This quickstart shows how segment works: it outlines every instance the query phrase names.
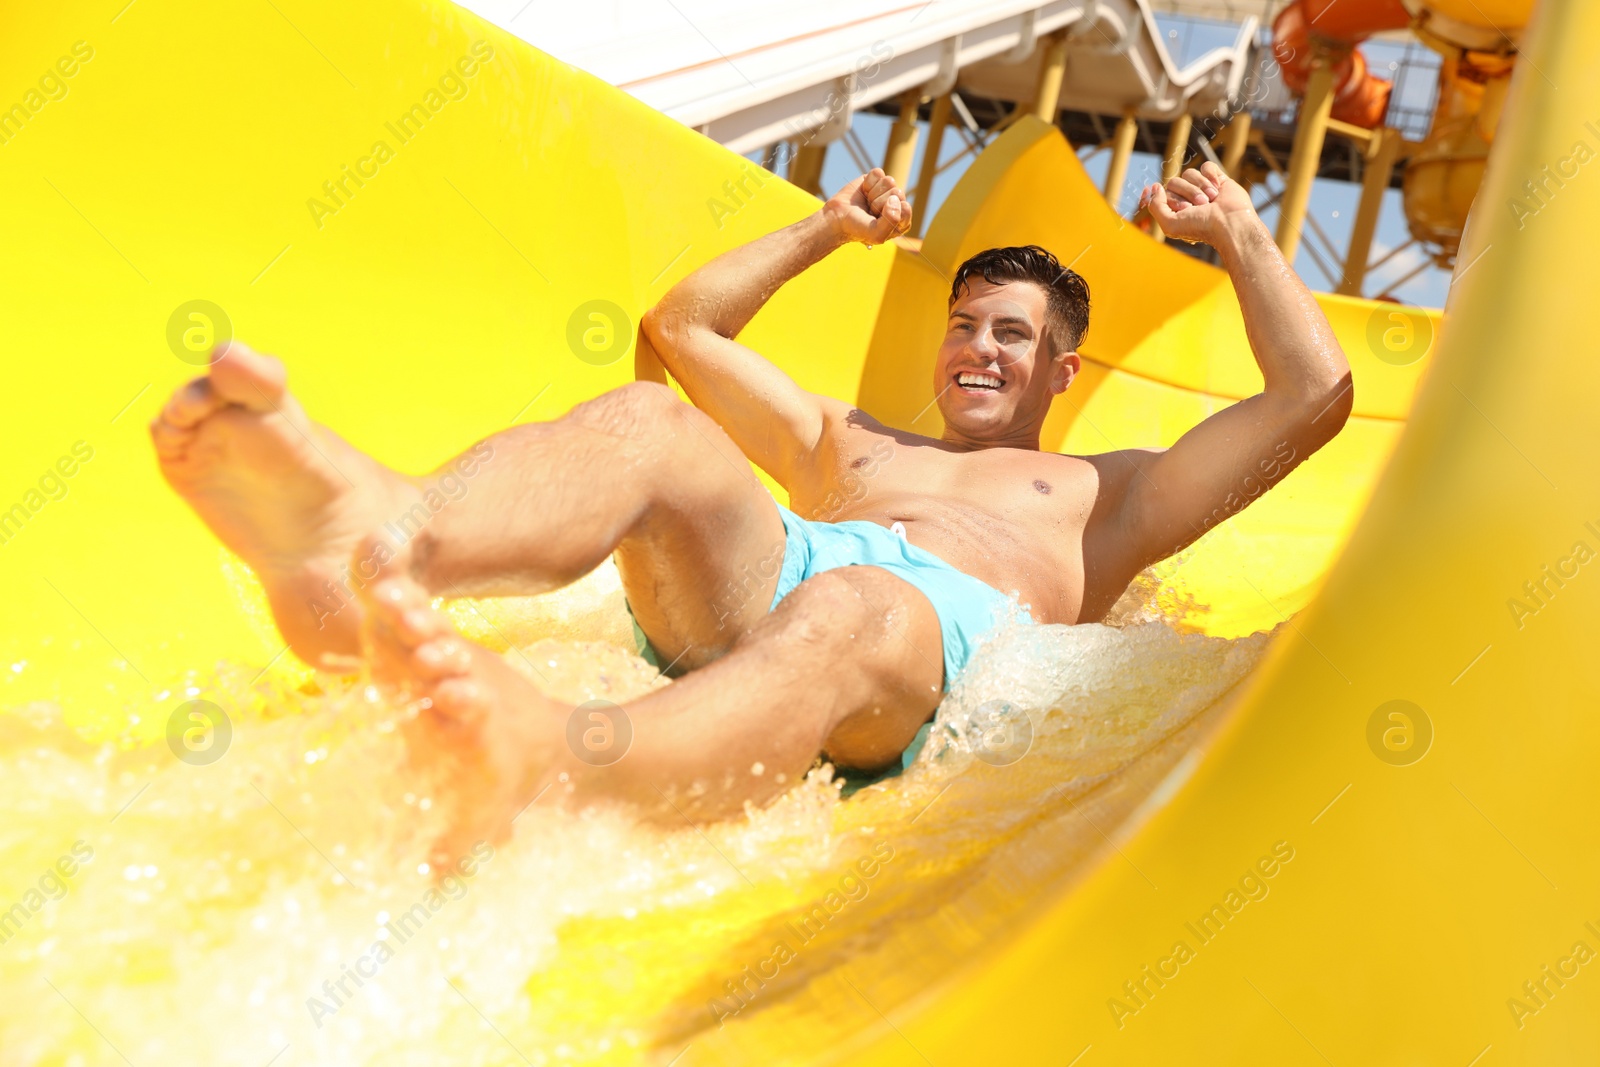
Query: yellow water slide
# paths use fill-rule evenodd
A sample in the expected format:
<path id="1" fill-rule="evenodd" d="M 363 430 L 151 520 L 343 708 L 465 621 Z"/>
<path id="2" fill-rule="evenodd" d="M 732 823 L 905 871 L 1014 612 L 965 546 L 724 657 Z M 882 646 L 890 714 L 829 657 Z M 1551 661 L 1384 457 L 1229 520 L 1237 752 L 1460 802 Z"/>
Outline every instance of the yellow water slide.
<path id="1" fill-rule="evenodd" d="M 512 422 L 548 418 L 633 377 L 638 315 L 705 259 L 814 210 L 815 200 L 615 90 L 445 3 L 110 0 L 18 9 L 0 43 L 0 189 L 7 203 L 0 551 L 5 863 L 0 910 L 17 900 L 34 923 L 0 944 L 4 1062 L 297 1062 L 874 1063 L 1578 1063 L 1600 1056 L 1600 850 L 1597 846 L 1600 552 L 1600 386 L 1581 299 L 1600 237 L 1587 184 L 1600 137 L 1600 8 L 1545 1 L 1529 31 L 1446 314 L 1322 296 L 1355 371 L 1355 412 L 1343 434 L 1274 491 L 1148 577 L 1142 609 L 1216 657 L 1217 689 L 1108 772 L 1058 792 L 1053 751 L 945 778 L 919 772 L 846 802 L 798 801 L 785 819 L 640 844 L 697 873 L 644 907 L 569 916 L 523 947 L 515 927 L 556 871 L 537 862 L 556 829 L 482 876 L 475 914 L 503 916 L 498 957 L 522 960 L 516 1000 L 478 1000 L 493 982 L 463 964 L 393 1024 L 399 1050 L 303 1011 L 311 972 L 281 976 L 309 933 L 240 949 L 301 862 L 357 875 L 297 892 L 288 911 L 336 923 L 368 872 L 330 841 L 334 816 L 287 800 L 292 781 L 316 796 L 316 743 L 299 769 L 258 757 L 295 709 L 330 692 L 286 655 L 244 571 L 159 480 L 144 425 L 226 334 L 283 356 L 307 410 L 389 464 L 415 472 Z M 936 434 L 929 367 L 951 269 L 974 250 L 1005 243 L 1044 243 L 1088 278 L 1096 298 L 1084 373 L 1051 415 L 1045 446 L 1077 452 L 1163 443 L 1259 384 L 1226 276 L 1148 238 L 1110 212 L 1054 129 L 1024 120 L 980 156 L 930 227 L 923 247 L 845 248 L 783 289 L 743 336 L 811 389 L 848 397 L 895 425 Z M 249 783 L 179 764 L 82 785 L 141 745 L 163 756 L 176 710 L 201 697 L 228 705 Z M 151 897 L 164 865 L 210 872 L 208 820 L 233 819 L 260 794 L 263 860 L 220 890 L 196 878 Z M 846 884 L 851 908 L 758 986 L 773 933 Z M 23 892 L 78 833 L 101 856 L 35 909 Z M 18 741 L 55 716 L 81 739 L 70 743 Z M 894 859 L 872 864 L 841 843 L 875 841 Z"/>

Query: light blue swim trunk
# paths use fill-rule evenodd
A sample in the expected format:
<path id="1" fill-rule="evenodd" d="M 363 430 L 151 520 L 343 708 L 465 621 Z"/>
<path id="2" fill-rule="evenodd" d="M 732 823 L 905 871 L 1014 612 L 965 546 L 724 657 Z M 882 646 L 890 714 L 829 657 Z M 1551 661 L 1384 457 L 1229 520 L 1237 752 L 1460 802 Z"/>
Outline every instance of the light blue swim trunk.
<path id="1" fill-rule="evenodd" d="M 943 687 L 945 692 L 966 667 L 980 640 L 996 627 L 1008 621 L 1031 622 L 1031 617 L 997 589 L 960 571 L 932 553 L 909 543 L 902 532 L 869 521 L 855 520 L 834 523 L 804 520 L 787 508 L 775 503 L 786 530 L 785 553 L 770 611 L 809 576 L 848 566 L 878 566 L 920 590 L 932 604 L 940 625 L 944 658 Z M 885 770 L 867 773 L 840 770 L 847 781 L 846 794 L 874 781 L 901 773 L 915 758 L 927 741 L 931 719 L 902 754 L 900 763 Z M 661 670 L 663 661 L 634 620 L 636 644 L 640 655 Z"/>

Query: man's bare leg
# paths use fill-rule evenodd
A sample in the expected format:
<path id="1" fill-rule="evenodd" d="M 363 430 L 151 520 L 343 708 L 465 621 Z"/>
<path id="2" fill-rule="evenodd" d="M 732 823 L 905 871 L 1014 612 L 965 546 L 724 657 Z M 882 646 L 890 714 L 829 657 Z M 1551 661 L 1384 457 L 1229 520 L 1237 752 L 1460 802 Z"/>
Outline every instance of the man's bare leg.
<path id="1" fill-rule="evenodd" d="M 724 652 L 770 605 L 783 555 L 784 529 L 776 509 L 737 449 L 714 423 L 660 385 L 636 382 L 578 406 L 555 422 L 521 425 L 495 435 L 426 478 L 412 479 L 388 469 L 311 420 L 286 389 L 283 364 L 234 343 L 200 377 L 173 396 L 151 429 L 164 475 L 226 544 L 256 569 L 266 588 L 280 630 L 299 657 L 318 666 L 349 666 L 359 654 L 361 607 L 349 593 L 383 561 L 351 552 L 372 531 L 389 530 L 381 555 L 402 552 L 426 589 L 437 595 L 536 593 L 559 587 L 589 572 L 615 550 L 635 612 L 661 652 L 694 667 Z M 423 503 L 427 490 L 453 485 L 466 491 L 435 496 L 449 502 L 436 512 Z M 471 458 L 473 474 L 463 479 L 460 462 Z"/>
<path id="2" fill-rule="evenodd" d="M 719 660 L 624 706 L 633 734 L 627 753 L 610 766 L 592 766 L 567 746 L 567 726 L 574 709 L 542 695 L 500 656 L 459 636 L 444 615 L 431 609 L 426 589 L 402 572 L 386 574 L 367 588 L 367 654 L 376 678 L 428 703 L 409 726 L 408 740 L 419 762 L 447 770 L 450 834 L 437 845 L 436 857 L 460 855 L 478 839 L 499 840 L 525 805 L 556 782 L 545 802 L 623 800 L 669 822 L 716 819 L 739 813 L 746 802 L 764 803 L 795 784 L 820 751 L 844 766 L 876 767 L 895 761 L 939 702 L 942 676 L 941 630 L 931 605 L 914 587 L 876 567 L 848 567 L 818 575 L 802 583 Z"/>
<path id="3" fill-rule="evenodd" d="M 494 458 L 483 464 L 465 495 L 439 512 L 412 544 L 411 574 L 433 595 L 524 595 L 558 588 L 586 574 L 613 555 L 635 616 L 661 656 L 687 670 L 712 661 L 769 611 L 784 557 L 787 533 L 773 500 L 751 470 L 747 459 L 719 426 L 664 385 L 636 381 L 578 405 L 555 422 L 521 424 L 487 439 Z"/>

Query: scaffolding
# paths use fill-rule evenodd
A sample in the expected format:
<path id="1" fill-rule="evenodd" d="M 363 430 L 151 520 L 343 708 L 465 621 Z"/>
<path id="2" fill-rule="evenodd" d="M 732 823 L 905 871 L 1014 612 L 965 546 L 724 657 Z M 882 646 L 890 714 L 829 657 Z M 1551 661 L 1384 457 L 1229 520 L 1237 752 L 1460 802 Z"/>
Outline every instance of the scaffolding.
<path id="1" fill-rule="evenodd" d="M 1414 236 L 1372 258 L 1376 230 L 1389 190 L 1401 188 L 1406 160 L 1428 130 L 1436 100 L 1439 56 L 1406 35 L 1383 34 L 1362 44 L 1371 67 L 1393 82 L 1388 111 L 1382 126 L 1372 131 L 1328 118 L 1330 85 L 1315 78 L 1302 98 L 1287 91 L 1271 53 L 1269 20 L 1258 29 L 1253 57 L 1236 111 L 1192 120 L 1187 112 L 1165 121 L 1146 118 L 1131 109 L 1118 113 L 1074 108 L 1072 99 L 1052 99 L 1060 84 L 1060 52 L 1043 58 L 1034 100 L 1014 101 L 978 94 L 962 86 L 926 99 L 913 91 L 863 110 L 895 119 L 888 156 L 878 164 L 853 126 L 839 141 L 862 170 L 881 164 L 910 188 L 914 207 L 929 205 L 935 178 L 964 166 L 1021 115 L 1055 113 L 1055 122 L 1086 164 L 1103 154 L 1108 156 L 1104 193 L 1113 208 L 1121 208 L 1133 156 L 1149 156 L 1163 179 L 1207 159 L 1218 163 L 1250 189 L 1259 212 L 1277 218 L 1279 244 L 1291 258 L 1301 248 L 1330 291 L 1385 300 L 1428 269 L 1452 267 L 1452 255 L 1433 249 L 1400 274 L 1374 285 L 1374 276 L 1419 245 Z M 1239 27 L 1225 17 L 1272 17 L 1283 0 L 1159 0 L 1154 5 L 1164 44 L 1180 65 L 1235 34 Z M 1359 203 L 1345 232 L 1334 232 L 1306 208 L 1316 179 L 1359 186 Z M 813 182 L 820 171 L 820 152 L 808 160 L 797 142 L 790 147 L 803 168 L 790 174 Z M 911 184 L 912 152 L 920 135 L 924 145 L 922 164 Z M 1213 249 L 1180 244 L 1180 250 L 1215 263 Z M 929 213 L 917 210 L 915 237 Z M 959 143 L 948 152 L 951 136 Z"/>

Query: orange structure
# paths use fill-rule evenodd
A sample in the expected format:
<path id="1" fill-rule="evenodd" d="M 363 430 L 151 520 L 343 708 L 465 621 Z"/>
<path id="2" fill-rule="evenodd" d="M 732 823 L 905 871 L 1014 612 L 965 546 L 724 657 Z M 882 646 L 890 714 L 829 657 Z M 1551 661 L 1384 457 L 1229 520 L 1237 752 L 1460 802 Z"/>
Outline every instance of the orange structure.
<path id="1" fill-rule="evenodd" d="M 1370 129 L 1381 124 L 1387 111 L 1392 82 L 1372 74 L 1356 45 L 1378 31 L 1408 28 L 1412 17 L 1400 0 L 1296 0 L 1278 14 L 1273 27 L 1273 49 L 1287 86 L 1298 95 L 1304 94 L 1314 65 L 1320 57 L 1333 66 L 1334 90 L 1331 118 Z"/>
<path id="2" fill-rule="evenodd" d="M 1383 126 L 1393 83 L 1371 73 L 1357 46 L 1374 33 L 1407 28 L 1442 57 L 1434 116 L 1427 136 L 1419 143 L 1405 143 L 1398 151 L 1406 160 L 1403 182 L 1405 212 L 1412 237 L 1430 247 L 1442 267 L 1453 263 L 1469 210 L 1479 186 L 1516 56 L 1517 39 L 1531 12 L 1532 0 L 1294 0 L 1274 21 L 1273 48 L 1287 86 L 1304 99 L 1300 121 L 1308 148 L 1296 157 L 1296 167 L 1315 166 L 1327 120 L 1371 130 Z M 1290 251 L 1298 240 L 1298 216 L 1309 193 L 1309 173 L 1290 180 L 1295 195 L 1284 200 L 1297 211 L 1280 232 L 1280 244 Z M 1346 278 L 1364 273 L 1347 264 Z M 1381 143 L 1368 141 L 1370 158 Z"/>

